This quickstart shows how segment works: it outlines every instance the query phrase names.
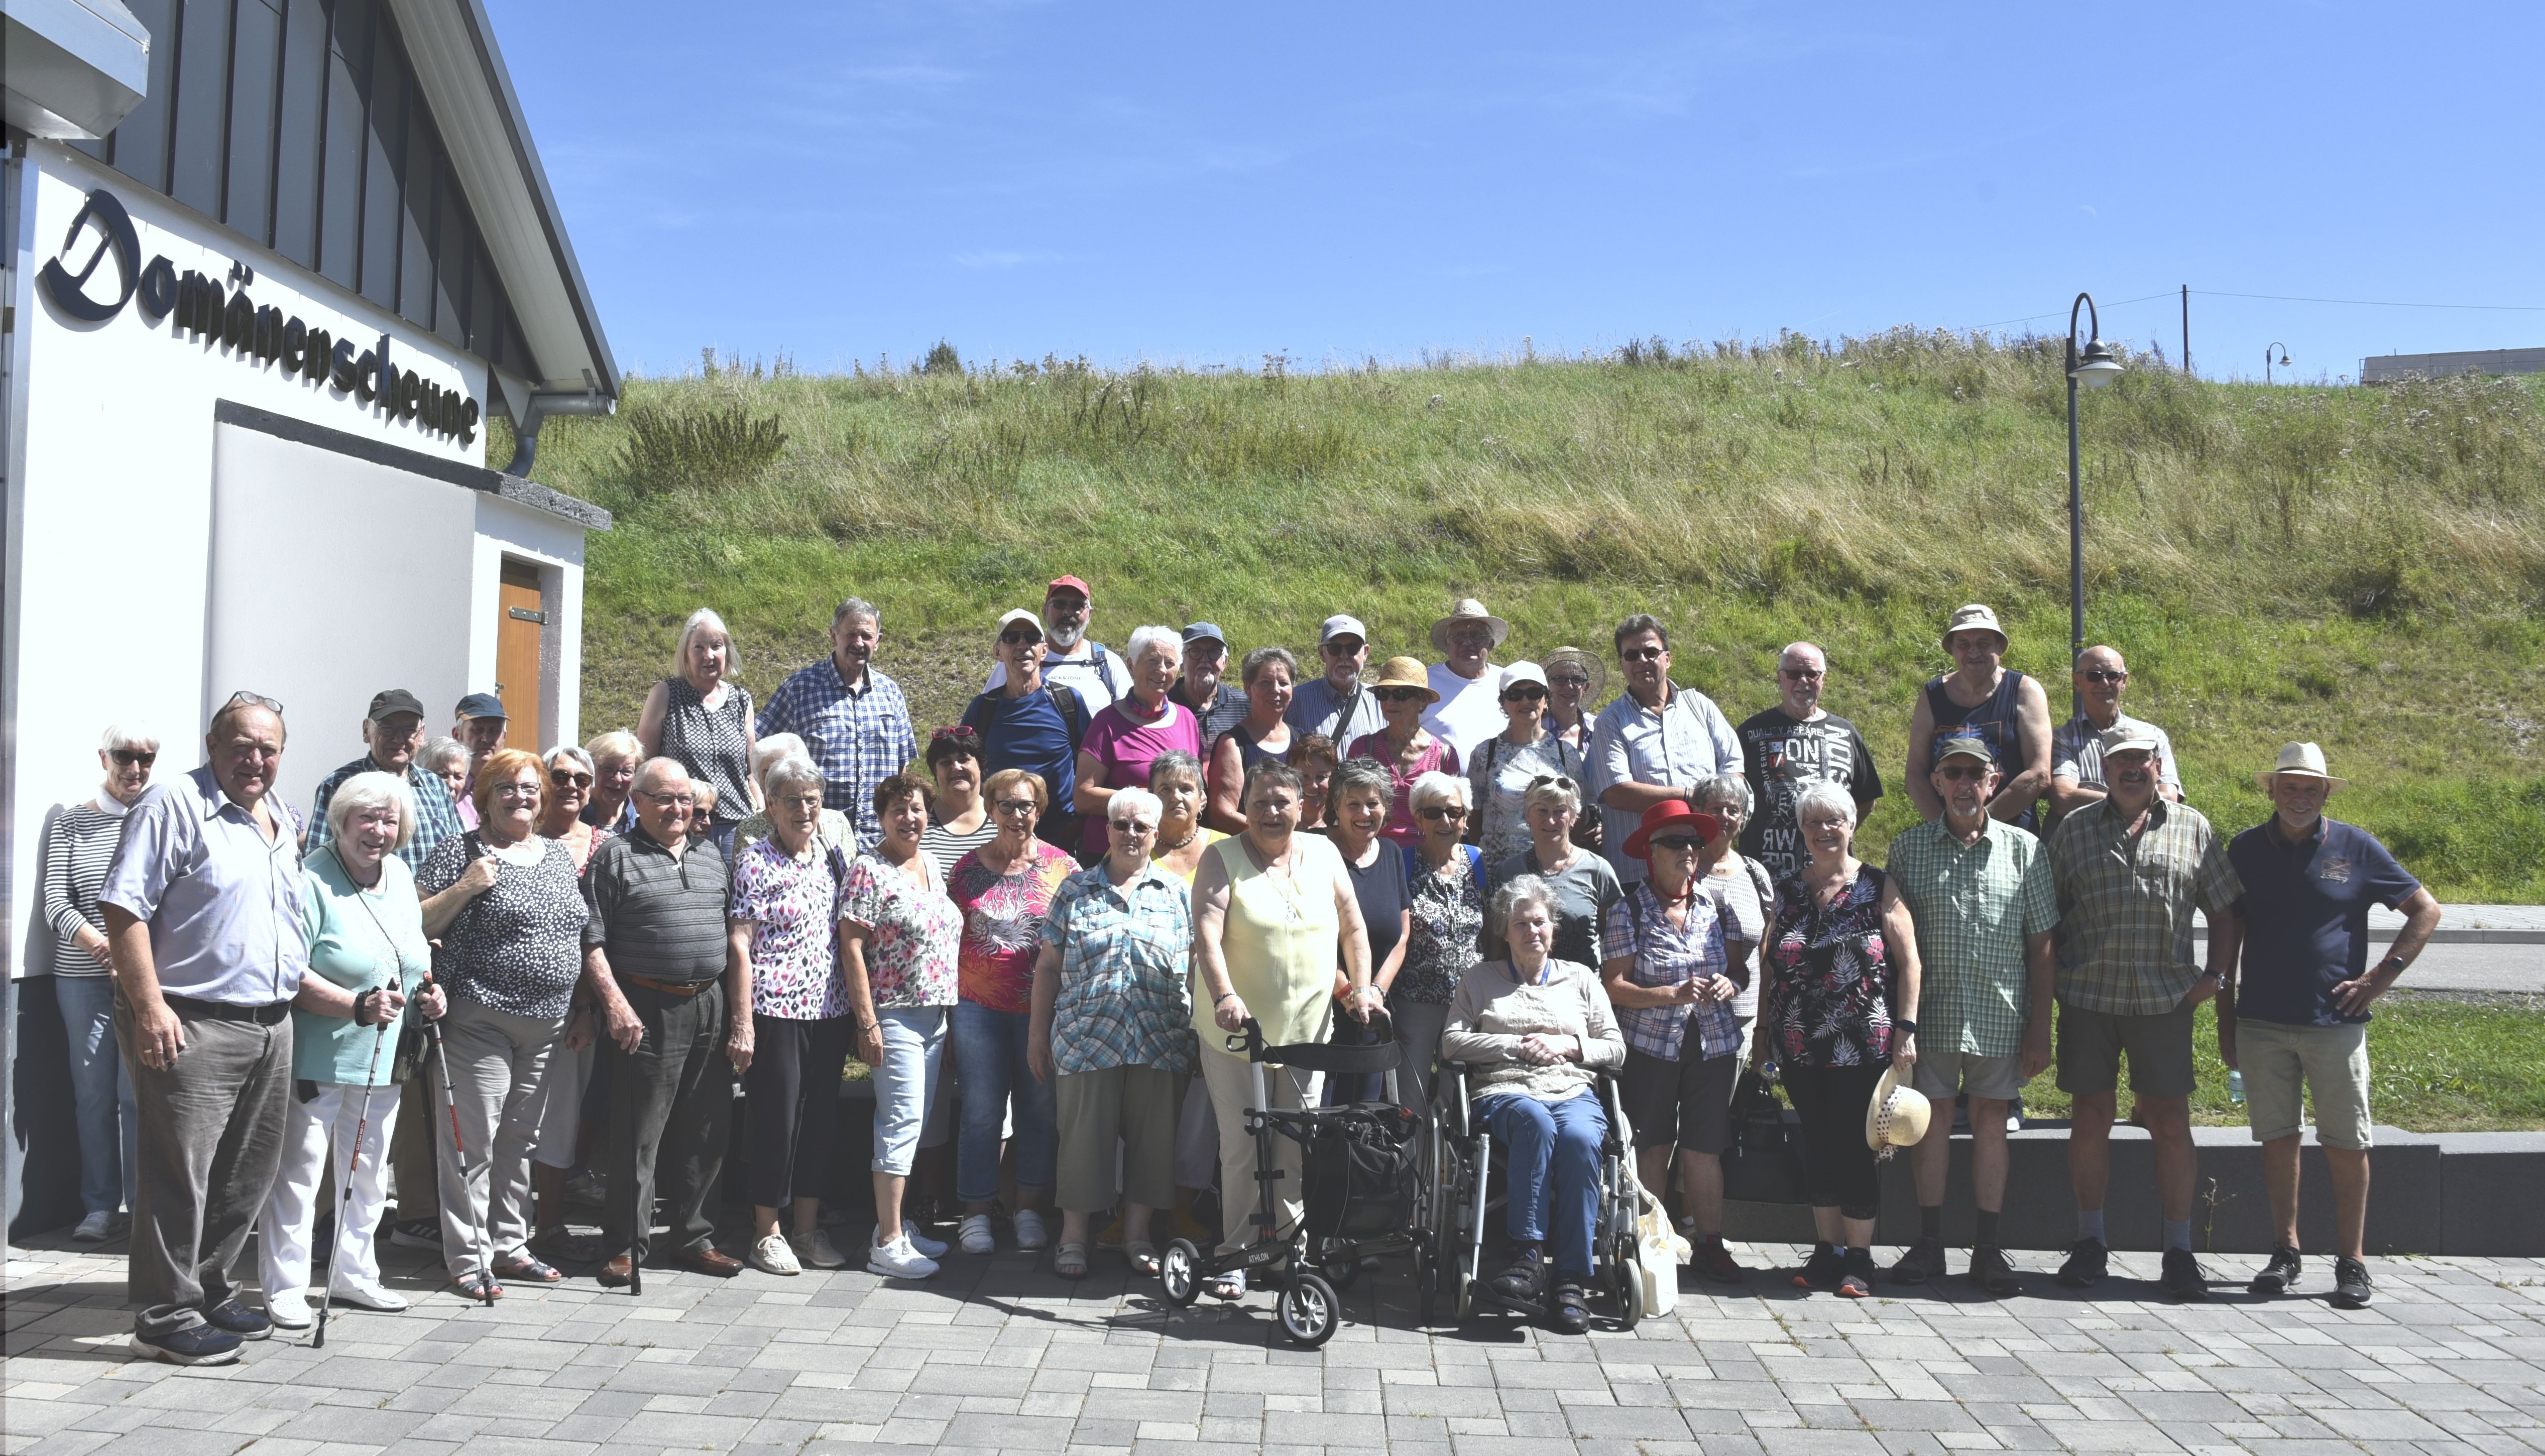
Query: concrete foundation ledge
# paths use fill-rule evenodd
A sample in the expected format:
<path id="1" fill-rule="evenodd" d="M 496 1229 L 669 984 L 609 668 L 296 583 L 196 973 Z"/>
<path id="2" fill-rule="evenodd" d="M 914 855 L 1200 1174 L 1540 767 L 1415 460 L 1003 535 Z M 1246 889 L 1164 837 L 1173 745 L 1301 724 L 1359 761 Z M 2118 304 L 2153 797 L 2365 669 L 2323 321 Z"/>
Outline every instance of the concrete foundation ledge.
<path id="1" fill-rule="evenodd" d="M 2545 1132 L 2421 1134 L 2379 1125 L 2375 1130 L 2365 1250 L 2372 1254 L 2431 1254 L 2494 1256 L 2545 1255 Z M 2243 1126 L 2194 1128 L 2198 1159 L 2192 1214 L 2194 1248 L 2202 1252 L 2266 1254 L 2273 1239 L 2259 1146 Z M 2042 1122 L 2010 1136 L 2011 1167 L 2000 1235 L 2009 1250 L 2065 1250 L 2075 1241 L 2075 1205 L 2068 1169 L 2066 1126 Z M 2152 1251 L 2162 1246 L 2152 1141 L 2142 1128 L 2115 1127 L 2105 1216 L 2108 1241 L 2117 1250 Z M 1726 1235 L 1737 1240 L 1808 1243 L 1814 1238 L 1808 1207 L 1728 1202 Z M 2301 1153 L 2300 1234 L 2307 1252 L 2324 1252 L 2332 1245 L 2331 1181 L 2311 1130 Z M 1918 1231 L 1918 1205 L 1908 1153 L 1886 1163 L 1877 1237 L 1882 1244 L 1907 1244 Z M 1970 1138 L 1953 1137 L 1953 1164 L 1943 1212 L 1946 1240 L 1967 1245 L 1975 1227 L 1969 1177 Z"/>

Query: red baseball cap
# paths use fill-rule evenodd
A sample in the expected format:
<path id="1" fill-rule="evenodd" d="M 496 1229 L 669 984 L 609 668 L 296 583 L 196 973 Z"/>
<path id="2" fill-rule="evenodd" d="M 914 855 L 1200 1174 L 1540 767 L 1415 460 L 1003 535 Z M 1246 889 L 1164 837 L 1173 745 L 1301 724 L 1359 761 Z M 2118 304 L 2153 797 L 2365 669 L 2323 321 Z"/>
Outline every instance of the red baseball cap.
<path id="1" fill-rule="evenodd" d="M 1073 575 L 1065 575 L 1049 582 L 1046 592 L 1046 601 L 1051 596 L 1064 590 L 1073 591 L 1083 598 L 1092 602 L 1092 592 L 1084 581 Z"/>
<path id="2" fill-rule="evenodd" d="M 1655 804 L 1644 813 L 1638 827 L 1625 841 L 1622 851 L 1628 857 L 1649 859 L 1651 840 L 1668 835 L 1693 833 L 1702 843 L 1711 843 L 1723 833 L 1721 822 L 1716 816 L 1696 810 L 1684 801 L 1673 799 Z"/>

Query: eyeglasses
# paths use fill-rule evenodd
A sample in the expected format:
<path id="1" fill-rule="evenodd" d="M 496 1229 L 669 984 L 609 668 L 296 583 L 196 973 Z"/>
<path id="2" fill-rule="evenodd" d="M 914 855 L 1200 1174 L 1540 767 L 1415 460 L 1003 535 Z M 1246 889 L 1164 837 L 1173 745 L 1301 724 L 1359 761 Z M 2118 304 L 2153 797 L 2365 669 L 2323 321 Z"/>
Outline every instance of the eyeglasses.
<path id="1" fill-rule="evenodd" d="M 2087 681 L 2101 684 L 2112 684 L 2124 682 L 2129 678 L 2127 672 L 2096 669 L 2083 671 L 2078 675 Z"/>
<path id="2" fill-rule="evenodd" d="M 536 798 L 540 791 L 540 786 L 535 782 L 505 781 L 494 784 L 493 789 L 494 796 L 502 798 Z"/>
<path id="3" fill-rule="evenodd" d="M 1039 643 L 1042 639 L 1042 634 L 1025 629 L 1018 629 L 1003 632 L 999 638 L 1000 644 L 1013 646 Z"/>
<path id="4" fill-rule="evenodd" d="M 592 774 L 576 773 L 565 770 L 551 770 L 549 777 L 553 785 L 562 788 L 567 787 L 588 788 L 593 784 L 594 778 Z"/>
<path id="5" fill-rule="evenodd" d="M 1826 670 L 1794 669 L 1785 669 L 1779 668 L 1779 676 L 1800 681 L 1818 681 L 1826 678 Z"/>
<path id="6" fill-rule="evenodd" d="M 1667 655 L 1667 649 L 1660 647 L 1645 647 L 1619 653 L 1621 661 L 1636 662 L 1654 662 Z"/>
<path id="7" fill-rule="evenodd" d="M 677 794 L 646 791 L 638 791 L 637 796 L 660 805 L 689 807 L 696 803 L 695 795 L 686 793 Z"/>
<path id="8" fill-rule="evenodd" d="M 1503 701 L 1534 701 L 1543 700 L 1547 695 L 1546 689 L 1536 685 L 1520 685 L 1502 692 Z"/>
<path id="9" fill-rule="evenodd" d="M 1425 808 L 1420 811 L 1423 818 L 1436 822 L 1444 822 L 1463 819 L 1468 812 L 1464 807 L 1454 806 L 1434 806 Z"/>
<path id="10" fill-rule="evenodd" d="M 1116 820 L 1111 822 L 1110 827 L 1114 833 L 1130 836 L 1143 836 L 1155 833 L 1157 826 L 1152 823 L 1146 823 L 1135 820 Z"/>
<path id="11" fill-rule="evenodd" d="M 1032 798 L 1005 799 L 997 801 L 995 806 L 1001 813 L 1016 814 L 1034 813 L 1041 807 Z"/>
<path id="12" fill-rule="evenodd" d="M 1962 764 L 1935 769 L 1936 773 L 1948 781 L 1972 781 L 1983 780 L 1991 770 L 1990 767 L 1973 764 Z"/>
<path id="13" fill-rule="evenodd" d="M 280 715 L 285 711 L 284 706 L 279 700 L 245 689 L 241 689 L 233 692 L 223 705 L 223 711 L 249 706 L 260 707 Z"/>
<path id="14" fill-rule="evenodd" d="M 1427 700 L 1430 695 L 1429 689 L 1405 687 L 1373 688 L 1372 696 L 1382 702 L 1402 702 Z"/>
<path id="15" fill-rule="evenodd" d="M 1683 835 L 1673 835 L 1665 837 L 1659 837 L 1648 842 L 1655 848 L 1671 849 L 1684 849 L 1701 848 L 1701 842 L 1692 837 Z"/>
<path id="16" fill-rule="evenodd" d="M 126 767 L 137 766 L 145 768 L 151 767 L 155 763 L 156 753 L 152 751 L 120 748 L 111 751 L 111 757 L 118 765 Z"/>

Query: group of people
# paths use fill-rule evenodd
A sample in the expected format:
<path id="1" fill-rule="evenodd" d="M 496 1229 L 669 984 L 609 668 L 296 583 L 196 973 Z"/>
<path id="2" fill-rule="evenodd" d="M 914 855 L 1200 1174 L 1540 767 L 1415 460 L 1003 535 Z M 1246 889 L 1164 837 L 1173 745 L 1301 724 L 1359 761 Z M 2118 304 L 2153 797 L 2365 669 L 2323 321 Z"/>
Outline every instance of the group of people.
<path id="1" fill-rule="evenodd" d="M 2322 815 L 2335 779 L 2311 743 L 2258 775 L 2277 813 L 2229 843 L 2188 805 L 2164 732 L 2119 711 L 2128 671 L 2109 647 L 2076 661 L 2077 715 L 2054 731 L 2040 683 L 2002 666 L 2009 639 L 1986 606 L 1955 611 L 1941 638 L 1954 664 L 1918 700 L 1904 774 L 1922 813 L 1877 868 L 1853 854 L 1855 828 L 1884 783 L 1860 732 L 1821 707 L 1830 663 L 1808 642 L 1780 654 L 1776 704 L 1739 723 L 1672 676 L 1668 627 L 1629 615 L 1608 646 L 1496 666 L 1510 624 L 1463 600 L 1429 634 L 1441 660 L 1369 659 L 1369 632 L 1349 613 L 1323 621 L 1313 679 L 1277 645 L 1232 655 L 1216 624 L 1139 627 L 1116 654 L 1090 638 L 1090 587 L 1068 576 L 999 621 L 986 688 L 921 748 L 899 686 L 874 667 L 881 613 L 854 597 L 834 612 L 831 655 L 790 675 L 756 714 L 725 623 L 695 612 L 635 728 L 538 754 L 506 746 L 501 702 L 472 693 L 432 743 L 412 693 L 378 693 L 362 727 L 366 753 L 322 780 L 306 824 L 271 796 L 286 740 L 282 704 L 242 691 L 213 714 L 202 768 L 153 785 L 155 739 L 109 729 L 99 796 L 58 818 L 44 881 L 81 1124 L 83 1239 L 110 1238 L 129 1205 L 136 1352 L 182 1363 L 234 1359 L 240 1340 L 309 1324 L 315 1231 L 331 1226 L 325 1301 L 395 1310 L 372 1248 L 394 1188 L 397 1240 L 438 1248 L 455 1291 L 486 1302 L 595 1254 L 603 1285 L 627 1285 L 650 1254 L 712 1276 L 846 1266 L 925 1279 L 951 1251 L 904 1210 L 921 1148 L 948 1143 L 962 1251 L 1044 1250 L 1068 1278 L 1108 1246 L 1145 1273 L 1212 1179 L 1238 1210 L 1259 1186 L 1243 1028 L 1272 1045 L 1393 1036 L 1407 1051 L 1397 1096 L 1427 1105 L 1440 1058 L 1468 1064 L 1480 1115 L 1510 1152 L 1509 1257 L 1494 1283 L 1582 1330 L 1605 1113 L 1596 1083 L 1613 1075 L 1644 1185 L 1676 1181 L 1701 1274 L 1740 1280 L 1721 1223 L 1734 1084 L 1745 1064 L 1779 1080 L 1800 1118 L 1819 1243 L 1795 1282 L 1851 1296 L 1945 1273 L 1940 1220 L 1953 1118 L 1934 1116 L 1913 1152 L 1922 1231 L 1885 1276 L 1871 1260 L 1878 1166 L 1867 1111 L 1905 1082 L 1935 1102 L 1969 1098 L 1978 1227 L 1968 1273 L 1992 1293 L 2017 1287 L 1999 1238 L 2009 1100 L 2052 1063 L 2070 1095 L 2078 1238 L 2058 1277 L 2092 1286 L 2107 1266 L 2102 1208 L 2121 1062 L 2156 1145 L 2168 1293 L 2206 1293 L 2190 1245 L 2192 1008 L 2218 1000 L 2221 1053 L 2243 1069 L 2282 1238 L 2256 1288 L 2292 1287 L 2302 1087 L 2336 1173 L 2338 1294 L 2366 1302 L 2367 1010 L 2428 940 L 2438 907 L 2368 834 Z M 873 1231 L 854 1261 L 821 1227 L 852 1056 L 871 1085 Z M 737 1260 L 713 1237 L 738 1074 L 748 1096 L 749 1248 Z M 1267 1085 L 1279 1107 L 1382 1094 L 1276 1066 Z M 561 1205 L 575 1170 L 605 1196 L 597 1249 L 566 1236 Z M 260 1232 L 262 1309 L 241 1301 L 228 1273 L 250 1229 Z M 2390 953 L 2367 965 L 2369 905 L 2407 912 Z M 1274 1202 L 1296 1221 L 1300 1173 L 1284 1167 Z M 2209 921 L 2209 964 L 2195 960 L 2193 911 Z M 1599 706 L 1611 657 L 1625 690 Z"/>

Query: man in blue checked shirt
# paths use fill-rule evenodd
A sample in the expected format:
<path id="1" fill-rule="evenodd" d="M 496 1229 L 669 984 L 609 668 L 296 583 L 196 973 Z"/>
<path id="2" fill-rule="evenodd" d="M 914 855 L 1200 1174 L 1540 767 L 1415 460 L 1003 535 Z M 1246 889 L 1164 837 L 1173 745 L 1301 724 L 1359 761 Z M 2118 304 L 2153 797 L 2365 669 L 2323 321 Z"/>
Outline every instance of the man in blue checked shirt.
<path id="1" fill-rule="evenodd" d="M 334 794 L 343 783 L 361 772 L 383 771 L 403 779 L 415 798 L 416 815 L 411 843 L 395 852 L 411 869 L 420 868 L 440 843 L 464 832 L 456 808 L 444 779 L 414 762 L 423 740 L 424 708 L 420 699 L 408 690 L 391 688 L 373 695 L 362 731 L 368 753 L 330 772 L 317 786 L 304 842 L 307 851 L 323 848 L 332 838 L 327 812 Z"/>
<path id="2" fill-rule="evenodd" d="M 869 603 L 851 596 L 836 607 L 831 630 L 832 656 L 791 674 L 771 697 L 756 721 L 757 738 L 791 732 L 803 739 L 824 777 L 826 806 L 850 816 L 861 850 L 873 847 L 882 834 L 871 800 L 877 783 L 908 767 L 919 752 L 905 697 L 895 681 L 871 668 L 870 660 L 880 640 L 879 610 Z"/>

